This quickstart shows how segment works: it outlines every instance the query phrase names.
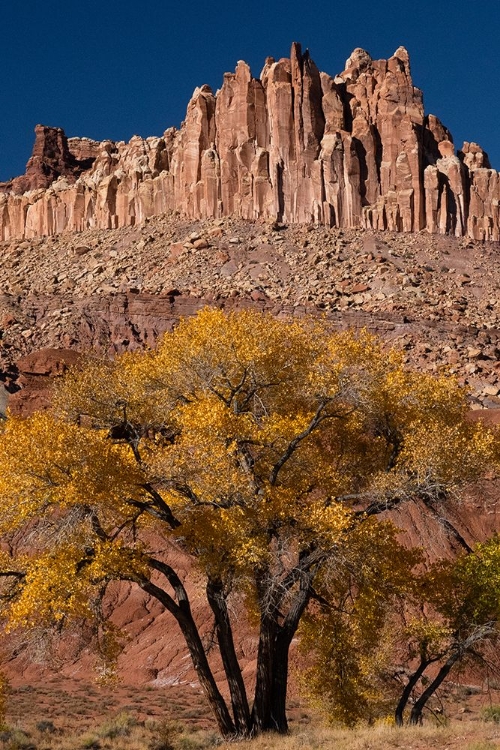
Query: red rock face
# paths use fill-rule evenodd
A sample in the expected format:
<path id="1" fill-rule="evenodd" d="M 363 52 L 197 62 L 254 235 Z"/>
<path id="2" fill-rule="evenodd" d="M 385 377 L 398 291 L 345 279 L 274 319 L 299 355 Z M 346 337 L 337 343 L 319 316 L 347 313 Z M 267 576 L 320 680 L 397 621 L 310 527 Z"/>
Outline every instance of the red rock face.
<path id="1" fill-rule="evenodd" d="M 195 89 L 181 130 L 168 129 L 161 138 L 134 138 L 127 144 L 66 138 L 62 130 L 37 126 L 35 147 L 25 175 L 0 185 L 0 239 L 28 238 L 90 228 L 114 228 L 140 223 L 146 218 L 173 210 L 195 219 L 233 215 L 245 219 L 271 219 L 291 223 L 317 223 L 348 228 L 357 227 L 412 232 L 422 230 L 483 240 L 500 240 L 500 178 L 479 145 L 467 142 L 456 156 L 451 134 L 434 115 L 425 116 L 421 91 L 412 85 L 408 52 L 401 46 L 389 60 L 372 60 L 368 53 L 358 47 L 347 60 L 345 70 L 335 78 L 319 72 L 309 54 L 293 43 L 290 58 L 266 60 L 260 79 L 253 78 L 247 63 L 239 62 L 234 74 L 225 74 L 221 90 L 215 96 L 208 86 Z"/>
<path id="2" fill-rule="evenodd" d="M 26 173 L 22 176 L 15 178 L 7 183 L 0 183 L 0 193 L 12 193 L 19 195 L 29 191 L 48 188 L 54 181 L 61 177 L 65 178 L 67 182 L 73 183 L 82 173 L 90 168 L 96 157 L 99 144 L 88 139 L 72 139 L 72 148 L 70 152 L 68 139 L 62 129 L 36 125 L 35 130 L 35 142 L 32 155 L 26 166 Z"/>
<path id="3" fill-rule="evenodd" d="M 36 411 L 46 409 L 51 404 L 51 379 L 63 375 L 69 367 L 77 365 L 82 357 L 76 351 L 67 349 L 46 348 L 34 352 L 19 359 L 16 364 L 19 374 L 17 378 L 17 385 L 22 389 L 10 395 L 8 402 L 9 409 L 13 415 L 22 416 L 28 416 Z M 2 398 L 0 392 L 0 412 Z"/>

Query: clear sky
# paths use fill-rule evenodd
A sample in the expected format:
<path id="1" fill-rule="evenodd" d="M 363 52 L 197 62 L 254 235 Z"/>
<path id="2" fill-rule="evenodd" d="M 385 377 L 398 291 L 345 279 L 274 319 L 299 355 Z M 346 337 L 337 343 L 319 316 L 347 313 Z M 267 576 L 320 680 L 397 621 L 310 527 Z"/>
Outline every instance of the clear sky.
<path id="1" fill-rule="evenodd" d="M 288 56 L 292 40 L 308 48 L 319 68 L 333 75 L 343 70 L 345 61 L 354 47 L 363 47 L 375 58 L 387 58 L 402 44 L 409 50 L 414 84 L 423 89 L 426 112 L 436 114 L 453 133 L 456 147 L 466 140 L 479 142 L 489 154 L 493 166 L 500 170 L 500 0 L 482 0 L 476 4 L 459 0 L 360 0 L 353 2 L 330 0 L 256 0 L 246 3 L 217 0 L 83 0 L 0 0 L 1 63 L 0 68 L 0 181 L 22 173 L 33 144 L 35 124 L 63 127 L 68 136 L 86 136 L 96 139 L 128 140 L 132 135 L 160 135 L 167 127 L 180 125 L 193 88 L 206 82 L 217 90 L 225 71 L 233 71 L 238 59 L 245 59 L 258 77 L 266 56 Z"/>

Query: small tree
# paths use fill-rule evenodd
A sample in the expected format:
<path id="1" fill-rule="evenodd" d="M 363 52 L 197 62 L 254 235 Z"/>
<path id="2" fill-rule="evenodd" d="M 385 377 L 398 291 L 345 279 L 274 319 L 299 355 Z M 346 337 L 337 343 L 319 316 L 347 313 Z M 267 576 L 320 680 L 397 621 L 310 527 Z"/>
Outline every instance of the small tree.
<path id="1" fill-rule="evenodd" d="M 500 607 L 500 539 L 495 536 L 486 542 L 478 545 L 471 551 L 460 556 L 454 561 L 447 560 L 435 564 L 417 582 L 416 593 L 421 603 L 426 603 L 431 610 L 428 615 L 410 623 L 406 630 L 410 655 L 416 657 L 414 669 L 409 675 L 396 708 L 396 722 L 401 725 L 405 708 L 419 680 L 433 665 L 435 673 L 421 693 L 414 697 L 409 719 L 411 725 L 421 722 L 422 713 L 429 700 L 444 682 L 453 668 L 466 660 L 480 662 L 484 661 L 483 652 L 486 644 L 497 641 L 499 635 Z"/>
<path id="2" fill-rule="evenodd" d="M 312 657 L 306 680 L 307 689 L 329 719 L 352 726 L 361 720 L 370 721 L 394 711 L 396 725 L 403 726 L 406 708 L 411 704 L 409 724 L 421 723 L 423 709 L 455 668 L 467 662 L 489 669 L 484 649 L 498 642 L 500 610 L 500 542 L 497 536 L 452 560 L 437 562 L 426 571 L 414 574 L 414 567 L 419 557 L 416 551 L 394 549 L 394 539 L 387 532 L 380 537 L 382 524 L 378 524 L 379 535 L 369 552 L 361 550 L 353 557 L 354 547 L 339 561 L 329 560 L 318 579 L 315 590 L 318 606 L 304 617 L 301 646 Z"/>
<path id="3" fill-rule="evenodd" d="M 267 729 L 287 731 L 286 702 L 289 648 L 328 562 L 370 546 L 383 532 L 375 517 L 382 511 L 420 496 L 430 507 L 447 493 L 479 475 L 495 457 L 495 439 L 486 429 L 465 421 L 465 395 L 453 380 L 414 373 L 403 368 L 401 355 L 384 347 L 367 334 L 330 333 L 321 322 L 285 322 L 251 312 L 227 315 L 220 311 L 204 310 L 166 335 L 156 351 L 125 355 L 112 362 L 94 362 L 67 377 L 56 395 L 53 410 L 26 420 L 8 419 L 1 438 L 0 529 L 10 546 L 2 561 L 6 618 L 12 626 L 32 627 L 102 617 L 100 603 L 110 580 L 131 580 L 173 614 L 184 637 L 201 684 L 224 736 L 247 736 Z M 162 556 L 160 539 L 190 555 L 203 576 L 230 699 L 228 704 L 214 678 L 181 573 Z M 228 603 L 232 592 L 243 593 L 259 620 L 256 686 L 251 706 L 239 664 Z"/>

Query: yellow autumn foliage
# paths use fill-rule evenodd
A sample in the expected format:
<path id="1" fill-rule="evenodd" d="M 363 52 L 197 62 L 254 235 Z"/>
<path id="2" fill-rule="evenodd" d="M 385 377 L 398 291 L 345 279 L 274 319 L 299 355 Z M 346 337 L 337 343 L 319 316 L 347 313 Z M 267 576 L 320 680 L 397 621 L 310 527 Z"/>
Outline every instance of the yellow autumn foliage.
<path id="1" fill-rule="evenodd" d="M 398 542 L 394 525 L 369 519 L 352 529 L 348 542 L 331 555 L 316 579 L 315 586 L 318 602 L 304 618 L 300 630 L 300 650 L 307 658 L 307 666 L 301 677 L 302 690 L 330 722 L 353 726 L 361 721 L 373 723 L 376 719 L 384 717 L 393 709 L 393 694 L 384 678 L 393 657 L 393 623 L 390 616 L 395 605 L 411 588 L 412 570 L 420 561 L 420 551 L 404 549 Z"/>
<path id="2" fill-rule="evenodd" d="M 0 475 L 0 495 L 5 498 L 0 514 L 0 532 L 10 532 L 33 519 L 39 519 L 56 507 L 68 509 L 72 507 L 99 506 L 104 518 L 114 524 L 121 513 L 125 518 L 130 511 L 130 501 L 144 496 L 140 486 L 146 477 L 128 449 L 109 440 L 105 433 L 76 425 L 56 418 L 50 413 L 36 413 L 31 419 L 12 418 L 8 420 L 1 436 L 2 461 L 4 469 Z"/>

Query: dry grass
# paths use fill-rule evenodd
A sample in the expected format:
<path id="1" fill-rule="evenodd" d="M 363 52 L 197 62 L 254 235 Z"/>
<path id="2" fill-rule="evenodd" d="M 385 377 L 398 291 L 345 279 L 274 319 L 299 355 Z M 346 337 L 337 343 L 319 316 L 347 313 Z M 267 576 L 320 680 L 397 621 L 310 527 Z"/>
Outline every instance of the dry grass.
<path id="1" fill-rule="evenodd" d="M 281 738 L 263 736 L 245 744 L 245 750 L 311 750 L 403 750 L 486 750 L 500 750 L 500 727 L 489 726 L 482 722 L 452 722 L 448 726 L 436 727 L 406 727 L 401 729 L 387 726 L 351 730 L 335 729 L 315 729 L 297 730 L 287 737 Z M 227 744 L 221 744 L 218 750 L 231 750 L 234 746 Z"/>
<path id="2" fill-rule="evenodd" d="M 121 713 L 101 725 L 85 730 L 70 729 L 63 724 L 57 726 L 51 722 L 40 721 L 34 726 L 29 726 L 23 729 L 10 727 L 0 733 L 0 747 L 6 750 L 202 750 L 216 747 L 218 740 L 216 734 L 203 731 L 185 731 L 181 726 L 171 722 L 158 722 L 153 720 L 139 721 L 129 714 Z"/>
<path id="3" fill-rule="evenodd" d="M 171 721 L 161 722 L 151 720 L 139 721 L 129 714 L 121 713 L 99 726 L 83 731 L 70 730 L 62 723 L 58 726 L 48 722 L 39 721 L 36 725 L 23 729 L 13 728 L 0 733 L 0 748 L 7 750 L 208 750 L 216 747 L 220 750 L 235 750 L 235 743 L 220 743 L 215 733 L 204 730 L 196 731 Z M 447 726 L 407 728 L 382 727 L 348 730 L 314 728 L 296 729 L 287 737 L 268 735 L 240 743 L 243 750 L 346 750 L 459 750 L 500 750 L 500 727 L 482 722 L 460 722 L 456 721 Z"/>

